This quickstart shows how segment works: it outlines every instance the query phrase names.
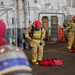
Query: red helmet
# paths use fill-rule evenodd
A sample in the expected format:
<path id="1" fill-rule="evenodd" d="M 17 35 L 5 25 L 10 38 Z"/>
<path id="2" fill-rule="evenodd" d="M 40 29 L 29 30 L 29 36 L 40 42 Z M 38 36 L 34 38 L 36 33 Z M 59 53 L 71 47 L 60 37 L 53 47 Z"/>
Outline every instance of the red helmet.
<path id="1" fill-rule="evenodd" d="M 33 23 L 36 27 L 40 27 L 41 26 L 41 22 L 39 20 L 35 20 L 37 21 L 33 21 L 35 22 Z"/>
<path id="2" fill-rule="evenodd" d="M 75 17 L 74 15 L 72 19 L 75 19 Z"/>

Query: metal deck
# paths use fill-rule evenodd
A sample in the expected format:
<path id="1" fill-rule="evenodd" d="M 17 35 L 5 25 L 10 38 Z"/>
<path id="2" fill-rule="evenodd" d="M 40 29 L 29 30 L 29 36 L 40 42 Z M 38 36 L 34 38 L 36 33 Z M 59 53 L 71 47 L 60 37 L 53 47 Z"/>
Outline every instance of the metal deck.
<path id="1" fill-rule="evenodd" d="M 53 58 L 60 59 L 64 62 L 64 65 L 62 66 L 52 66 L 54 67 L 48 66 L 34 65 L 30 62 L 30 64 L 32 68 L 34 73 L 36 74 L 34 75 L 75 75 L 75 54 L 73 53 L 68 52 L 67 47 L 67 42 L 61 42 L 59 43 L 49 44 L 44 47 L 44 58 L 43 59 L 49 58 Z M 25 50 L 25 54 L 26 53 L 29 60 L 30 61 L 31 59 L 31 50 Z"/>

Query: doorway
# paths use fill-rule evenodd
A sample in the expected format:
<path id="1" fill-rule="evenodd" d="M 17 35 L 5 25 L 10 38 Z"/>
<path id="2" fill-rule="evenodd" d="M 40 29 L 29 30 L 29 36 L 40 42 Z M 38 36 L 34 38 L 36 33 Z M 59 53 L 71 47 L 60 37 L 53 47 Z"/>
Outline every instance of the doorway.
<path id="1" fill-rule="evenodd" d="M 42 24 L 46 32 L 46 35 L 45 40 L 49 40 L 49 18 L 47 16 L 43 16 L 42 19 Z"/>

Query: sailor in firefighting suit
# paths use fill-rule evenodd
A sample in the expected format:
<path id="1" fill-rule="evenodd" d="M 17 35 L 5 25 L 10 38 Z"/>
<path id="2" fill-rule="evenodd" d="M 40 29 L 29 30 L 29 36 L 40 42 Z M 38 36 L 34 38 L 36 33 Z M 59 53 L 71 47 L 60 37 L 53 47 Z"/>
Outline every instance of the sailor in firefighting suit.
<path id="1" fill-rule="evenodd" d="M 72 19 L 72 21 L 68 22 L 68 27 L 67 31 L 68 37 L 68 49 L 71 53 L 71 51 L 75 46 L 75 15 Z"/>
<path id="2" fill-rule="evenodd" d="M 35 64 L 39 64 L 39 61 L 41 61 L 43 57 L 43 47 L 45 44 L 43 39 L 45 38 L 45 30 L 42 26 L 41 22 L 38 20 L 37 20 L 33 22 L 33 26 L 32 24 L 28 29 L 26 29 L 24 33 L 25 33 L 25 36 L 29 41 L 32 51 L 32 63 Z M 32 37 L 29 36 L 29 33 L 31 32 Z"/>
<path id="3" fill-rule="evenodd" d="M 0 22 L 0 46 L 6 45 L 5 35 L 6 31 L 6 25 L 1 19 Z"/>

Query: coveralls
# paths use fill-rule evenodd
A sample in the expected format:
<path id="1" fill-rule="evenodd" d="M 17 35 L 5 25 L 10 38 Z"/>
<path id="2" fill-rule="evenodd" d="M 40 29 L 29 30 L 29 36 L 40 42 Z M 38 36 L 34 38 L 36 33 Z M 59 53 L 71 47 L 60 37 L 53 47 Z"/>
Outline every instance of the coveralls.
<path id="1" fill-rule="evenodd" d="M 75 47 L 75 23 L 71 22 L 69 22 L 68 25 L 68 31 L 67 29 L 68 33 L 68 49 L 71 50 L 74 45 Z"/>
<path id="2" fill-rule="evenodd" d="M 32 32 L 32 25 L 27 29 L 26 29 L 24 33 L 26 38 L 32 39 L 30 41 L 30 43 L 29 41 L 32 51 L 32 60 L 33 64 L 35 61 L 36 63 L 38 59 L 38 61 L 42 60 L 43 56 L 43 47 L 45 44 L 43 40 L 45 37 L 45 30 L 42 26 L 41 29 L 37 31 L 34 26 L 34 24 L 33 27 L 34 27 L 32 37 L 29 36 L 29 33 Z"/>

